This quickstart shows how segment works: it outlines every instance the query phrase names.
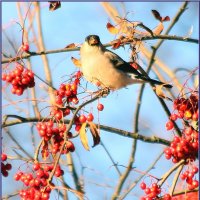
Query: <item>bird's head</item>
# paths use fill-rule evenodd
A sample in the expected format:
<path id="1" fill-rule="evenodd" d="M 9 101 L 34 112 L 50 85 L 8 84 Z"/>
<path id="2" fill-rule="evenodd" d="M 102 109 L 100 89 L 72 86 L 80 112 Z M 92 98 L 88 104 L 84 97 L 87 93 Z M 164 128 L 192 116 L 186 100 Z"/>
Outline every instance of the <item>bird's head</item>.
<path id="1" fill-rule="evenodd" d="M 88 45 L 93 46 L 99 46 L 101 42 L 100 41 L 100 40 L 99 36 L 95 35 L 90 35 L 86 37 L 85 40 L 88 44 Z"/>

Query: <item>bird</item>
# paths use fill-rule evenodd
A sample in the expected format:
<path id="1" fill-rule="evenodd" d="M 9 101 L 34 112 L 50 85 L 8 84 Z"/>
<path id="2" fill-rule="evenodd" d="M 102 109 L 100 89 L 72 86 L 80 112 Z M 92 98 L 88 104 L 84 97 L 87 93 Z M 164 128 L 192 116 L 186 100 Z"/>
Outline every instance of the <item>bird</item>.
<path id="1" fill-rule="evenodd" d="M 123 60 L 123 59 L 113 52 L 105 48 L 101 42 L 98 35 L 90 35 L 85 38 L 85 42 L 82 45 L 80 49 L 80 54 L 81 70 L 86 80 L 94 84 L 103 88 L 108 88 L 111 90 L 118 90 L 122 88 L 126 88 L 129 85 L 139 83 L 152 83 L 156 85 L 162 85 L 167 88 L 172 88 L 172 85 L 161 82 L 150 78 L 145 76 L 138 71 L 127 62 Z"/>

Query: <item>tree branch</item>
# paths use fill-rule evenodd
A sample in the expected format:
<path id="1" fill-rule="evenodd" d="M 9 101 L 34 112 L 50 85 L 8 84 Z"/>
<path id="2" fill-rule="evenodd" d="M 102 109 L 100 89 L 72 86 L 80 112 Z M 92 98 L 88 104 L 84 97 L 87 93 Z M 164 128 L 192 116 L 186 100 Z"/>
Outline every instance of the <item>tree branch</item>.
<path id="1" fill-rule="evenodd" d="M 24 54 L 26 55 L 19 56 L 12 58 L 2 60 L 1 64 L 3 64 L 17 61 L 23 59 L 27 59 L 33 56 L 37 56 L 51 54 L 67 52 L 78 51 L 81 49 L 78 47 L 74 47 L 76 48 L 64 48 L 60 49 L 43 51 L 35 52 L 31 52 L 28 54 Z M 196 44 L 200 43 L 198 39 L 184 37 L 171 35 L 159 35 L 157 36 L 144 36 L 139 38 L 135 38 L 131 40 L 130 39 L 126 41 L 126 44 L 129 44 L 134 41 L 138 41 L 153 40 L 158 39 L 173 40 L 177 41 L 188 42 Z M 105 47 L 109 47 L 113 45 L 113 42 L 108 43 L 104 44 Z"/>
<path id="2" fill-rule="evenodd" d="M 165 139 L 154 136 L 149 137 L 143 136 L 143 135 L 136 132 L 137 133 L 134 133 L 120 129 L 119 129 L 112 127 L 104 125 L 99 125 L 100 129 L 108 132 L 115 133 L 119 135 L 124 137 L 128 137 L 134 139 L 140 140 L 144 142 L 153 143 L 157 143 L 169 146 L 171 142 Z M 10 122 L 6 122 L 5 119 L 2 125 L 2 128 L 11 126 L 19 124 L 33 122 L 37 122 L 41 121 L 46 122 L 50 120 L 49 118 L 41 118 L 39 119 L 35 117 L 31 118 L 24 118 L 20 116 L 14 115 L 7 115 L 3 118 L 7 119 L 11 117 L 12 118 L 16 118 L 19 120 L 14 120 Z M 64 122 L 65 124 L 69 124 L 70 120 L 65 119 Z"/>

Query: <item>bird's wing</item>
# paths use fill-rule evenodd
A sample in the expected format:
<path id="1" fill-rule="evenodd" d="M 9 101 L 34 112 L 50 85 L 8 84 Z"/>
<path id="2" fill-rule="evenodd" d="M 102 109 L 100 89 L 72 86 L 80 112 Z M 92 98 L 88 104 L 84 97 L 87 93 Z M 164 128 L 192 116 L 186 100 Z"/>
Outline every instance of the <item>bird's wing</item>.
<path id="1" fill-rule="evenodd" d="M 128 73 L 140 76 L 142 76 L 141 74 L 128 63 L 126 62 L 120 57 L 116 54 L 106 49 L 104 52 L 104 56 L 105 56 L 109 59 L 112 64 L 113 62 L 114 67 L 119 70 L 125 73 Z"/>

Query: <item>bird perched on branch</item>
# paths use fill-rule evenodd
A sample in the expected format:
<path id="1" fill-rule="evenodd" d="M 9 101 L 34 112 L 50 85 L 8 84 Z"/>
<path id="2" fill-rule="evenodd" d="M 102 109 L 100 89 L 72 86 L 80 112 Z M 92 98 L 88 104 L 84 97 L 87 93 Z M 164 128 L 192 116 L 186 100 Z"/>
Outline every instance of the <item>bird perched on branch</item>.
<path id="1" fill-rule="evenodd" d="M 106 87 L 112 90 L 116 90 L 127 86 L 131 84 L 148 82 L 157 85 L 163 85 L 163 87 L 170 88 L 173 86 L 147 77 L 143 75 L 139 72 L 127 62 L 126 62 L 120 57 L 116 54 L 110 51 L 103 46 L 98 35 L 90 35 L 86 37 L 85 41 L 81 47 L 80 51 L 81 61 L 81 66 L 84 77 L 90 82 L 102 87 Z"/>

